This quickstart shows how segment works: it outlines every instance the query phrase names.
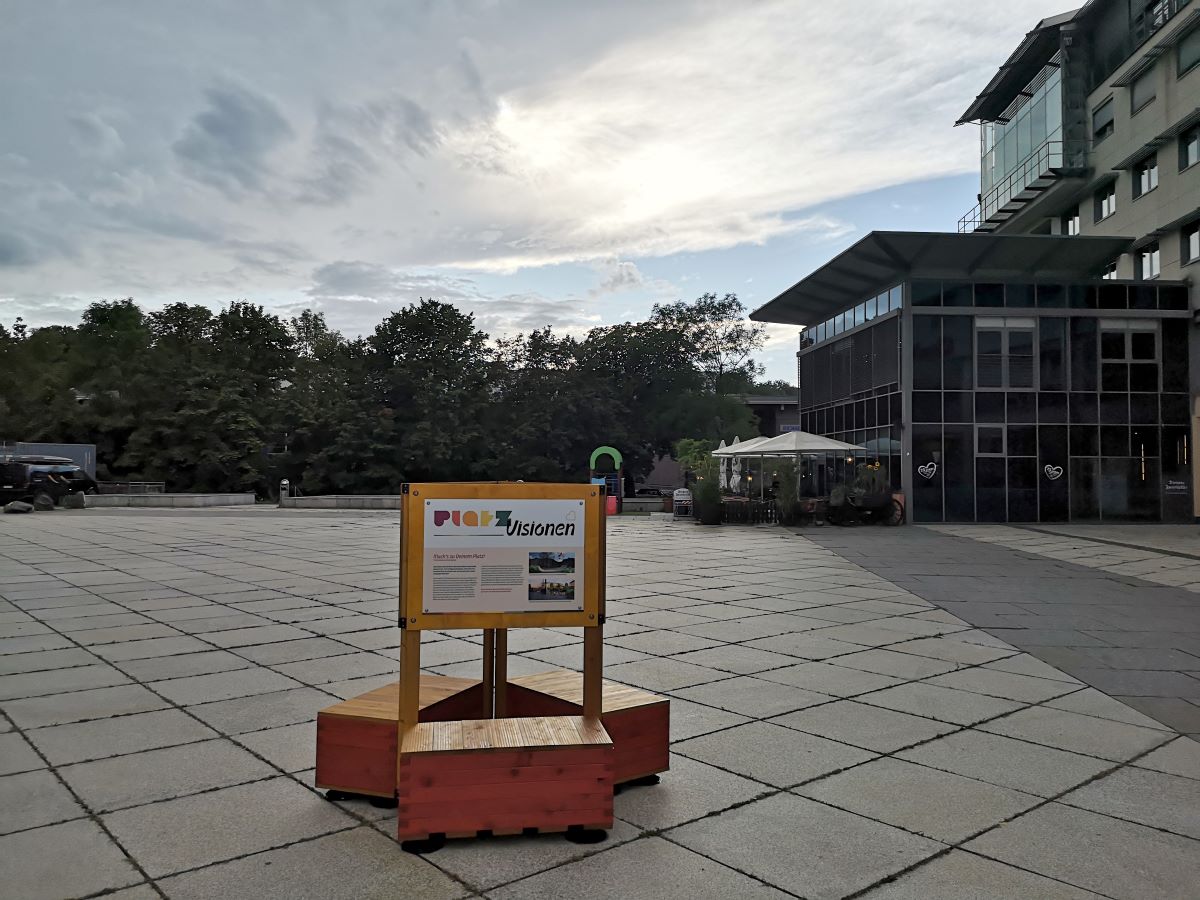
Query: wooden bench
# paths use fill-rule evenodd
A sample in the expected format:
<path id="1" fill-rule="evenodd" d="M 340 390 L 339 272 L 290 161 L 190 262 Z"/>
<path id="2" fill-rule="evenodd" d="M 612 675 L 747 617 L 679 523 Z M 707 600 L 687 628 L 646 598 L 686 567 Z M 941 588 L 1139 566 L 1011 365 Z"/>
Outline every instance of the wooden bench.
<path id="1" fill-rule="evenodd" d="M 613 784 L 613 743 L 599 721 L 578 716 L 541 716 L 420 723 L 406 733 L 400 751 L 397 787 L 397 837 L 401 840 L 421 840 L 436 836 L 472 837 L 482 830 L 494 834 L 518 834 L 531 827 L 543 831 L 566 831 L 573 828 L 604 829 L 612 828 Z"/>
<path id="2" fill-rule="evenodd" d="M 390 684 L 318 711 L 315 784 L 319 789 L 390 798 L 395 796 L 399 681 Z M 480 718 L 483 713 L 482 685 L 478 680 L 441 676 L 422 673 L 419 693 L 420 721 L 425 722 Z"/>
<path id="3" fill-rule="evenodd" d="M 614 783 L 619 784 L 654 775 L 669 770 L 669 699 L 640 689 L 604 680 L 601 719 L 614 744 Z M 511 678 L 508 682 L 506 714 L 512 716 L 579 715 L 582 710 L 583 677 L 581 673 L 567 670 L 555 671 Z"/>

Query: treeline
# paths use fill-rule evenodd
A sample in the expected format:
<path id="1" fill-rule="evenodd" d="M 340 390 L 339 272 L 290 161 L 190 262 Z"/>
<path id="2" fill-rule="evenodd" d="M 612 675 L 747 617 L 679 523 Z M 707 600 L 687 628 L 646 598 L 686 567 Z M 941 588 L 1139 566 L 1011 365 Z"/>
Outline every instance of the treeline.
<path id="1" fill-rule="evenodd" d="M 308 493 L 392 493 L 406 480 L 576 480 L 585 475 L 589 453 L 601 443 L 618 447 L 634 474 L 643 474 L 680 439 L 756 434 L 753 416 L 733 394 L 751 392 L 761 371 L 750 355 L 763 345 L 762 329 L 746 323 L 737 296 L 706 295 L 693 302 L 656 305 L 647 321 L 592 329 L 583 339 L 556 334 L 549 328 L 494 341 L 453 305 L 425 299 L 388 315 L 369 336 L 351 339 L 328 327 L 321 313 L 307 311 L 286 321 L 249 302 L 234 302 L 219 312 L 183 302 L 145 313 L 132 299 L 92 304 L 75 327 L 0 327 L 0 440 L 96 443 L 99 479 L 165 481 L 169 490 L 274 492 L 280 479 L 288 478 Z"/>

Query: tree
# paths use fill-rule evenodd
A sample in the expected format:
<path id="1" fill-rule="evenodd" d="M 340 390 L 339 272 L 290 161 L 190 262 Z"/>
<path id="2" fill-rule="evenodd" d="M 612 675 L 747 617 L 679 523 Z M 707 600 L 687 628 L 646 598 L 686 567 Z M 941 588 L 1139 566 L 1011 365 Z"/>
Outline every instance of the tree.
<path id="1" fill-rule="evenodd" d="M 718 299 L 716 294 L 706 293 L 690 304 L 682 301 L 670 304 L 655 304 L 648 322 L 671 332 L 684 342 L 709 391 L 716 394 L 745 392 L 764 371 L 750 356 L 764 346 L 766 326 L 750 323 L 745 317 L 745 308 L 734 293 L 729 293 Z"/>

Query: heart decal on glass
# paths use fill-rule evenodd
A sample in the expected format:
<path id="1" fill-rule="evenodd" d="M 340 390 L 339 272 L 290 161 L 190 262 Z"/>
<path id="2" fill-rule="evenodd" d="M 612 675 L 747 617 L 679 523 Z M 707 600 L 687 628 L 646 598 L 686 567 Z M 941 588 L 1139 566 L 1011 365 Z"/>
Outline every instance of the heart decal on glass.
<path id="1" fill-rule="evenodd" d="M 917 470 L 920 475 L 927 479 L 932 479 L 936 474 L 938 467 L 936 462 L 930 462 L 917 468 Z"/>
<path id="2" fill-rule="evenodd" d="M 1044 466 L 1044 473 L 1049 480 L 1056 480 L 1062 476 L 1064 471 L 1063 467 L 1051 465 Z"/>

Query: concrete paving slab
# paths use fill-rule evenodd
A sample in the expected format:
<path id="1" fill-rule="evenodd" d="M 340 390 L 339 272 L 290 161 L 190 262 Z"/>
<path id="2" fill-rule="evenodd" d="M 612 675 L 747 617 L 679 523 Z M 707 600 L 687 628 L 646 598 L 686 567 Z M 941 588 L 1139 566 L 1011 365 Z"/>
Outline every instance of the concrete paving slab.
<path id="1" fill-rule="evenodd" d="M 893 758 L 881 758 L 795 789 L 795 793 L 946 843 L 958 843 L 1042 802 L 1040 797 Z"/>
<path id="2" fill-rule="evenodd" d="M 45 767 L 45 763 L 28 742 L 17 732 L 0 733 L 0 776 L 33 770 Z"/>
<path id="3" fill-rule="evenodd" d="M 25 735 L 56 766 L 191 742 L 217 736 L 212 729 L 179 710 L 164 710 L 30 730 Z"/>
<path id="4" fill-rule="evenodd" d="M 641 829 L 617 819 L 604 842 L 596 844 L 574 844 L 560 834 L 494 837 L 483 839 L 448 841 L 432 860 L 440 869 L 476 889 L 489 891 L 493 888 L 589 856 L 600 853 L 638 837 Z M 383 826 L 394 832 L 394 827 L 389 823 Z"/>
<path id="5" fill-rule="evenodd" d="M 1200 840 L 1200 781 L 1183 777 L 1131 767 L 1126 767 L 1087 784 L 1059 798 L 1060 803 L 1123 819 Z"/>
<path id="6" fill-rule="evenodd" d="M 153 878 L 200 867 L 353 827 L 357 822 L 332 804 L 288 778 L 278 778 L 108 813 L 101 818 L 117 839 Z M 221 828 L 210 827 L 213 822 L 221 822 Z M 198 829 L 195 823 L 207 823 Z"/>
<path id="7" fill-rule="evenodd" d="M 784 715 L 772 721 L 776 724 L 880 753 L 889 753 L 955 730 L 958 726 L 879 707 L 870 706 L 846 700 Z"/>
<path id="8" fill-rule="evenodd" d="M 168 702 L 141 685 L 133 684 L 92 690 L 83 690 L 34 698 L 4 701 L 0 707 L 22 728 L 38 728 L 44 726 L 70 723 L 160 709 L 169 706 Z"/>
<path id="9" fill-rule="evenodd" d="M 765 718 L 791 711 L 832 701 L 831 696 L 749 676 L 737 676 L 692 687 L 682 688 L 674 692 L 676 696 L 754 718 Z"/>
<path id="10" fill-rule="evenodd" d="M 78 818 L 85 815 L 85 811 L 49 769 L 32 771 L 0 777 L 0 833 L 10 833 Z"/>
<path id="11" fill-rule="evenodd" d="M 1021 708 L 1023 704 L 994 697 L 989 697 L 924 682 L 906 684 L 877 691 L 859 698 L 859 702 L 956 724 L 968 725 L 1005 714 Z"/>
<path id="12" fill-rule="evenodd" d="M 1200 743 L 1187 737 L 1180 737 L 1134 761 L 1134 766 L 1193 779 L 1200 780 Z"/>
<path id="13" fill-rule="evenodd" d="M 606 892 L 623 900 L 692 900 L 699 897 L 736 897 L 751 900 L 781 900 L 788 895 L 727 866 L 658 837 L 632 842 L 488 892 L 491 900 L 553 900 L 576 895 L 583 885 L 603 884 Z"/>
<path id="14" fill-rule="evenodd" d="M 864 900 L 1015 900 L 1020 897 L 1041 900 L 1101 900 L 1102 896 L 1051 879 L 966 852 L 953 850 L 948 854 L 937 858 L 892 882 L 873 889 L 862 895 Z"/>
<path id="15" fill-rule="evenodd" d="M 339 701 L 339 696 L 321 690 L 306 687 L 222 701 L 203 703 L 189 707 L 189 712 L 218 731 L 231 735 L 314 720 L 316 711 Z"/>
<path id="16" fill-rule="evenodd" d="M 1200 880 L 1200 844 L 1190 839 L 1052 802 L 965 844 L 965 849 L 1090 890 L 1123 900 L 1177 900 L 1188 895 Z"/>
<path id="17" fill-rule="evenodd" d="M 793 785 L 870 760 L 876 754 L 817 736 L 791 730 L 766 722 L 753 722 L 719 732 L 676 743 L 672 750 L 686 756 L 777 787 Z"/>
<path id="18" fill-rule="evenodd" d="M 93 812 L 106 812 L 266 778 L 277 775 L 277 771 L 226 739 L 213 739 L 169 748 L 157 749 L 62 767 L 57 771 Z"/>
<path id="19" fill-rule="evenodd" d="M 1032 707 L 993 722 L 985 723 L 979 726 L 982 730 L 1088 755 L 1122 762 L 1164 743 L 1172 736 L 1168 731 L 1138 727 L 1045 707 Z"/>
<path id="20" fill-rule="evenodd" d="M 737 868 L 792 893 L 817 900 L 841 898 L 868 887 L 942 850 L 944 845 L 853 814 L 786 793 L 780 794 L 666 832 L 670 839 L 708 857 Z"/>
<path id="21" fill-rule="evenodd" d="M 384 900 L 404 896 L 443 900 L 467 896 L 467 890 L 420 857 L 398 853 L 394 842 L 369 827 L 360 827 L 281 848 L 259 853 L 162 880 L 159 885 L 172 900 L 222 900 L 239 897 L 286 900 L 312 896 L 361 900 Z"/>
<path id="22" fill-rule="evenodd" d="M 20 900 L 57 900 L 88 895 L 142 882 L 144 878 L 122 852 L 93 821 L 82 819 L 62 824 L 49 826 L 0 837 L 0 884 L 18 887 Z"/>
<path id="23" fill-rule="evenodd" d="M 898 753 L 899 758 L 1048 798 L 1082 783 L 1112 767 L 1108 761 L 974 730 L 964 730 Z"/>
<path id="24" fill-rule="evenodd" d="M 763 785 L 678 754 L 672 754 L 669 771 L 663 774 L 659 785 L 623 788 L 615 798 L 613 811 L 617 817 L 646 830 L 660 830 L 681 824 L 756 798 L 771 790 Z"/>

